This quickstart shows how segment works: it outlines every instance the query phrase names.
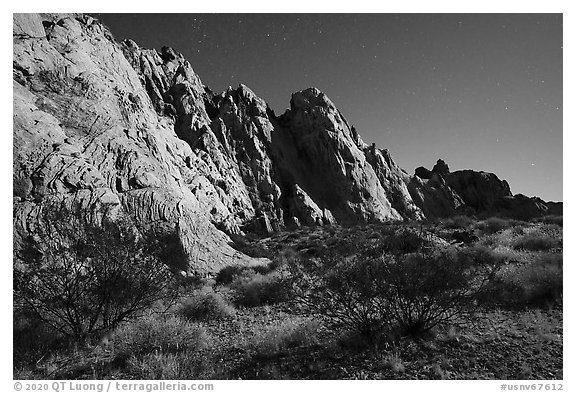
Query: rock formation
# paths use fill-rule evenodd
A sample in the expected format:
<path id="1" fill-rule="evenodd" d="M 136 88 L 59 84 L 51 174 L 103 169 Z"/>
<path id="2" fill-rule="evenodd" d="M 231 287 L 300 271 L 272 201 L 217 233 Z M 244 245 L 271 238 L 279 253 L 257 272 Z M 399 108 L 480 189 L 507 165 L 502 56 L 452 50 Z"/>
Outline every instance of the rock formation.
<path id="1" fill-rule="evenodd" d="M 409 190 L 415 202 L 424 212 L 427 217 L 444 217 L 459 214 L 475 215 L 481 217 L 485 217 L 494 215 L 520 219 L 527 219 L 548 214 L 562 214 L 561 204 L 546 202 L 537 197 L 530 198 L 521 194 L 513 195 L 507 182 L 498 178 L 495 174 L 480 171 L 466 170 L 450 172 L 447 164 L 440 158 L 431 171 L 423 167 L 417 168 L 414 176 L 409 184 Z"/>
<path id="2" fill-rule="evenodd" d="M 25 238 L 40 243 L 36 228 L 41 225 L 43 209 L 53 209 L 65 205 L 71 208 L 80 208 L 85 215 L 113 215 L 120 211 L 126 212 L 142 225 L 167 225 L 177 236 L 186 253 L 186 261 L 174 261 L 174 265 L 197 271 L 207 272 L 232 263 L 249 263 L 253 261 L 229 246 L 229 238 L 213 224 L 213 216 L 223 221 L 232 214 L 223 200 L 232 205 L 234 200 L 250 215 L 251 209 L 247 192 L 239 180 L 234 179 L 236 173 L 220 166 L 229 163 L 225 158 L 194 147 L 189 136 L 179 137 L 175 119 L 156 113 L 159 102 L 150 97 L 150 87 L 146 85 L 127 59 L 123 48 L 115 42 L 106 28 L 88 15 L 54 15 L 14 14 L 14 147 L 13 169 L 14 197 L 14 248 L 16 257 Z M 193 94 L 197 85 L 185 83 L 184 70 L 171 76 Z M 198 140 L 220 146 L 216 139 L 199 135 Z M 210 132 L 210 128 L 190 117 L 190 124 L 200 124 L 197 129 Z M 224 191 L 219 185 L 227 181 L 237 187 Z M 186 129 L 180 118 L 179 130 Z"/>
<path id="3" fill-rule="evenodd" d="M 191 272 L 212 272 L 228 264 L 255 262 L 232 248 L 227 234 L 251 231 L 269 232 L 301 225 L 353 224 L 375 221 L 429 218 L 463 213 L 496 212 L 516 213 L 518 204 L 531 214 L 541 214 L 549 205 L 529 198 L 512 197 L 508 185 L 494 175 L 470 171 L 449 172 L 448 166 L 440 160 L 431 172 L 421 166 L 412 177 L 396 165 L 388 151 L 365 144 L 328 97 L 313 87 L 293 94 L 287 112 L 277 117 L 265 102 L 244 85 L 216 94 L 204 85 L 186 58 L 167 46 L 159 51 L 141 48 L 130 39 L 118 44 L 104 25 L 87 15 L 13 14 L 13 147 L 14 247 L 16 260 L 23 242 L 43 243 L 38 230 L 46 211 L 66 207 L 80 209 L 83 215 L 97 221 L 104 216 L 129 215 L 138 226 L 160 227 L 172 234 L 184 250 L 183 260 L 173 261 L 174 265 Z"/>

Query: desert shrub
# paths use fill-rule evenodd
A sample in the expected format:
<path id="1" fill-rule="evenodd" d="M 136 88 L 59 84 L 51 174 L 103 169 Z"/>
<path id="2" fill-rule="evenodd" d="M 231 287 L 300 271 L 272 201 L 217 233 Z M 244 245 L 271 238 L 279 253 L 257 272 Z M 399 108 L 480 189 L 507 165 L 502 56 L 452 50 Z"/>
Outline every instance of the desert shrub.
<path id="1" fill-rule="evenodd" d="M 493 249 L 487 246 L 478 244 L 473 246 L 466 248 L 459 252 L 464 255 L 468 256 L 474 264 L 478 265 L 491 266 L 502 266 L 507 263 L 513 262 L 515 257 L 512 253 Z"/>
<path id="2" fill-rule="evenodd" d="M 561 227 L 563 226 L 563 216 L 561 215 L 548 215 L 532 220 L 535 222 L 541 222 L 545 224 L 557 225 Z"/>
<path id="3" fill-rule="evenodd" d="M 319 326 L 318 322 L 309 320 L 305 321 L 291 319 L 279 325 L 267 328 L 259 332 L 255 332 L 254 337 L 248 342 L 248 348 L 259 356 L 272 356 L 286 349 L 306 345 L 317 343 L 318 339 L 318 330 Z"/>
<path id="4" fill-rule="evenodd" d="M 483 263 L 455 250 L 439 250 L 432 253 L 417 253 L 409 254 L 398 260 L 387 258 L 382 258 L 382 266 L 377 285 L 379 292 L 390 308 L 396 324 L 402 332 L 412 335 L 419 335 L 441 324 L 453 323 L 460 317 L 467 318 L 474 314 L 477 297 L 494 273 L 497 265 L 494 261 L 487 261 Z"/>
<path id="5" fill-rule="evenodd" d="M 405 373 L 405 367 L 398 353 L 393 353 L 384 357 L 380 362 L 380 364 L 383 368 L 388 369 L 395 373 Z"/>
<path id="6" fill-rule="evenodd" d="M 26 368 L 30 365 L 34 365 L 47 354 L 62 350 L 66 350 L 69 345 L 68 341 L 64 335 L 38 319 L 34 313 L 27 312 L 20 308 L 15 307 L 13 311 L 13 356 L 15 368 Z"/>
<path id="7" fill-rule="evenodd" d="M 187 380 L 210 379 L 225 379 L 229 378 L 221 369 L 223 366 L 215 362 L 207 353 L 195 351 L 187 351 L 175 353 L 166 353 L 157 351 L 140 356 L 133 356 L 127 360 L 126 367 L 124 371 L 130 375 L 131 379 L 154 380 Z"/>
<path id="8" fill-rule="evenodd" d="M 268 265 L 257 265 L 251 266 L 233 265 L 227 266 L 220 270 L 217 274 L 215 278 L 215 283 L 218 285 L 228 285 L 241 276 L 248 276 L 256 274 L 266 274 L 270 272 L 274 268 L 271 263 Z"/>
<path id="9" fill-rule="evenodd" d="M 143 355 L 156 352 L 171 353 L 175 353 L 187 351 L 197 351 L 208 346 L 209 342 L 209 337 L 205 329 L 201 326 L 195 323 L 184 320 L 176 316 L 160 315 L 148 315 L 120 326 L 112 333 L 111 340 L 115 353 L 119 356 L 126 357 Z"/>
<path id="10" fill-rule="evenodd" d="M 338 255 L 330 254 L 320 259 L 310 260 L 295 260 L 292 266 L 292 279 L 297 301 L 308 311 L 326 317 L 329 325 L 335 328 L 341 328 L 357 331 L 366 336 L 373 336 L 382 330 L 388 322 L 383 316 L 374 281 L 371 274 L 371 268 L 374 263 L 373 258 L 360 259 L 353 257 L 342 258 Z"/>
<path id="11" fill-rule="evenodd" d="M 274 270 L 279 271 L 287 268 L 291 264 L 293 260 L 298 258 L 298 254 L 296 250 L 289 247 L 285 247 L 273 258 L 268 266 L 270 271 Z M 256 272 L 264 274 L 268 272 L 261 273 L 263 272 Z"/>
<path id="12" fill-rule="evenodd" d="M 452 322 L 457 318 L 474 315 L 476 298 L 496 270 L 493 261 L 479 262 L 468 255 L 454 250 L 437 250 L 433 252 L 421 252 L 402 255 L 383 254 L 378 250 L 371 249 L 353 257 L 344 259 L 334 256 L 315 261 L 300 262 L 293 269 L 294 290 L 297 298 L 307 310 L 325 316 L 332 325 L 358 331 L 369 337 L 393 330 L 410 335 L 421 335 L 437 325 Z"/>
<path id="13" fill-rule="evenodd" d="M 486 303 L 512 308 L 519 308 L 545 306 L 561 301 L 563 289 L 563 277 L 562 254 L 548 253 L 541 256 L 529 263 L 509 266 L 499 274 L 487 289 Z"/>
<path id="14" fill-rule="evenodd" d="M 254 265 L 249 268 L 252 271 L 257 274 L 268 274 L 272 269 L 273 271 L 272 263 L 268 263 L 270 264 L 262 265 Z"/>
<path id="15" fill-rule="evenodd" d="M 524 229 L 519 226 L 514 226 L 489 235 L 482 236 L 479 240 L 478 244 L 484 246 L 491 247 L 496 249 L 500 248 L 504 248 L 513 249 L 513 242 L 517 240 L 521 236 L 524 234 Z"/>
<path id="16" fill-rule="evenodd" d="M 269 305 L 279 303 L 289 299 L 289 290 L 288 283 L 281 273 L 275 272 L 266 275 L 258 274 L 245 275 L 237 277 L 231 285 L 234 295 L 234 302 L 237 306 L 248 307 L 256 307 L 264 305 Z"/>
<path id="17" fill-rule="evenodd" d="M 472 218 L 468 216 L 460 215 L 456 216 L 447 218 L 441 220 L 440 223 L 444 228 L 449 229 L 467 229 L 475 224 L 477 222 Z"/>
<path id="18" fill-rule="evenodd" d="M 533 232 L 524 235 L 517 239 L 512 242 L 513 248 L 517 250 L 538 251 L 546 251 L 556 247 L 560 244 L 558 240 L 547 235 L 535 232 Z"/>
<path id="19" fill-rule="evenodd" d="M 506 219 L 498 217 L 491 217 L 477 223 L 477 228 L 481 230 L 483 234 L 493 234 L 516 225 L 518 225 L 518 221 L 510 219 Z"/>
<path id="20" fill-rule="evenodd" d="M 177 313 L 186 319 L 192 321 L 202 321 L 223 319 L 234 315 L 235 310 L 232 306 L 228 304 L 222 296 L 209 287 L 206 287 L 193 293 L 182 301 L 177 311 Z"/>
<path id="21" fill-rule="evenodd" d="M 388 236 L 384 240 L 384 248 L 386 252 L 394 254 L 403 254 L 415 252 L 421 249 L 426 242 L 422 235 L 413 229 L 406 228 Z"/>
<path id="22" fill-rule="evenodd" d="M 478 241 L 479 239 L 472 230 L 456 230 L 451 233 L 449 239 L 452 243 L 471 244 L 472 244 Z"/>
<path id="23" fill-rule="evenodd" d="M 223 268 L 216 274 L 215 281 L 217 285 L 226 285 L 232 283 L 234 280 L 236 278 L 246 271 L 247 267 L 239 265 L 231 265 Z"/>
<path id="24" fill-rule="evenodd" d="M 50 241 L 38 245 L 31 239 L 20 257 L 21 263 L 14 263 L 14 286 L 15 304 L 21 304 L 36 315 L 39 319 L 59 332 L 76 340 L 81 340 L 113 329 L 122 321 L 136 315 L 149 307 L 153 302 L 166 297 L 169 284 L 172 276 L 167 267 L 159 260 L 158 251 L 163 249 L 155 240 L 141 235 L 127 219 L 113 221 L 103 220 L 98 226 L 82 219 L 80 215 L 69 211 L 48 214 L 45 220 Z"/>

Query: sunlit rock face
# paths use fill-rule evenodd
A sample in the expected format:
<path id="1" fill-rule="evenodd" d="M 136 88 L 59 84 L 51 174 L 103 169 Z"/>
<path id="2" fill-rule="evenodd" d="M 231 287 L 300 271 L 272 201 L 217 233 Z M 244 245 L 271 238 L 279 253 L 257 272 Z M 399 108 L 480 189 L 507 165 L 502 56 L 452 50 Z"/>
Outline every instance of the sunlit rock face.
<path id="1" fill-rule="evenodd" d="M 176 239 L 184 254 L 173 265 L 193 273 L 211 273 L 226 265 L 258 262 L 230 248 L 229 234 L 250 230 L 265 233 L 303 225 L 351 224 L 378 221 L 431 218 L 464 213 L 499 212 L 540 214 L 546 209 L 562 210 L 543 201 L 511 196 L 508 185 L 492 174 L 469 171 L 450 172 L 446 164 L 439 161 L 432 171 L 420 167 L 412 177 L 397 166 L 387 150 L 367 145 L 326 95 L 314 87 L 292 94 L 289 110 L 278 117 L 261 98 L 244 85 L 216 94 L 204 85 L 184 56 L 166 46 L 159 51 L 140 48 L 134 41 L 116 42 L 108 29 L 92 17 L 74 14 L 15 14 L 13 21 L 13 206 L 15 258 L 21 258 L 20 250 L 24 242 L 43 243 L 40 229 L 45 212 L 70 207 L 93 221 L 127 215 L 140 227 L 159 227 Z"/>
<path id="2" fill-rule="evenodd" d="M 284 178 L 290 179 L 313 200 L 320 209 L 327 209 L 339 223 L 351 223 L 377 221 L 393 219 L 402 219 L 402 215 L 393 207 L 373 167 L 368 160 L 363 150 L 367 146 L 355 136 L 347 122 L 328 97 L 314 87 L 293 94 L 290 104 L 290 109 L 278 119 L 282 130 L 272 142 Z"/>
<path id="3" fill-rule="evenodd" d="M 241 205 L 236 209 L 252 216 L 247 190 L 234 171 L 220 166 L 231 165 L 230 161 L 216 154 L 208 153 L 210 148 L 217 149 L 220 145 L 210 130 L 208 116 L 203 113 L 202 101 L 184 98 L 198 94 L 199 81 L 191 69 L 169 63 L 163 75 L 156 71 L 156 77 L 177 81 L 185 92 L 175 98 L 180 100 L 181 111 L 192 114 L 188 123 L 157 113 L 161 101 L 151 97 L 151 90 L 126 55 L 126 49 L 115 41 L 105 27 L 92 18 L 81 15 L 27 15 L 14 15 L 14 111 L 13 146 L 14 244 L 16 257 L 25 238 L 40 243 L 36 229 L 41 223 L 43 209 L 55 209 L 65 206 L 79 209 L 86 216 L 114 215 L 123 212 L 131 216 L 138 225 L 149 226 L 159 225 L 172 231 L 186 252 L 183 261 L 174 261 L 174 265 L 193 271 L 208 272 L 233 263 L 252 263 L 251 259 L 229 247 L 229 237 L 213 224 L 219 220 L 233 229 L 237 223 L 228 200 L 236 198 Z M 164 64 L 162 59 L 147 51 L 142 61 L 155 61 L 151 75 Z M 219 184 L 230 182 L 234 187 L 225 192 Z M 193 147 L 193 141 L 206 145 L 205 150 Z M 207 135 L 195 135 L 203 130 Z"/>

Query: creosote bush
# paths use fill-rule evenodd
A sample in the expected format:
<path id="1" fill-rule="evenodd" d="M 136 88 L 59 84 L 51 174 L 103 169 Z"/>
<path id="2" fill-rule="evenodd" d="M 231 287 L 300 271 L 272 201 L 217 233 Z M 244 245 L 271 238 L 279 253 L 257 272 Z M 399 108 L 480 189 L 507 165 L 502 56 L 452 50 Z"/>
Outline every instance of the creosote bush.
<path id="1" fill-rule="evenodd" d="M 477 222 L 472 217 L 461 215 L 457 216 L 442 219 L 440 222 L 441 226 L 447 229 L 467 229 L 473 226 Z"/>
<path id="2" fill-rule="evenodd" d="M 234 308 L 229 304 L 226 301 L 220 294 L 215 292 L 211 287 L 205 287 L 202 289 L 194 292 L 189 296 L 182 300 L 177 312 L 180 315 L 186 319 L 192 321 L 200 321 L 217 320 L 227 318 L 233 316 L 235 312 Z"/>
<path id="3" fill-rule="evenodd" d="M 532 221 L 537 222 L 541 222 L 545 224 L 557 225 L 561 227 L 563 226 L 563 216 L 561 215 L 548 215 L 543 217 L 537 218 Z"/>
<path id="4" fill-rule="evenodd" d="M 227 285 L 232 283 L 236 279 L 241 276 L 251 275 L 255 273 L 260 274 L 266 274 L 270 272 L 273 268 L 268 265 L 242 266 L 243 265 L 231 265 L 223 268 L 218 272 L 215 278 L 215 283 L 218 285 Z"/>
<path id="5" fill-rule="evenodd" d="M 413 229 L 406 228 L 388 236 L 384 240 L 384 250 L 389 253 L 394 254 L 404 254 L 418 251 L 425 245 L 426 241 L 422 234 Z"/>
<path id="6" fill-rule="evenodd" d="M 255 273 L 247 274 L 239 276 L 232 282 L 231 287 L 234 293 L 234 302 L 237 306 L 246 307 L 256 307 L 264 305 L 272 305 L 283 301 L 288 300 L 289 292 L 287 281 L 283 274 L 278 272 L 274 272 L 264 275 Z"/>
<path id="7" fill-rule="evenodd" d="M 535 307 L 546 306 L 560 302 L 563 294 L 563 269 L 562 254 L 552 253 L 547 253 L 539 256 L 533 261 L 527 263 L 508 266 L 499 273 L 487 289 L 487 295 L 484 302 L 512 309 L 522 309 L 528 307 Z"/>
<path id="8" fill-rule="evenodd" d="M 537 233 L 531 233 L 524 235 L 512 242 L 513 248 L 517 250 L 538 251 L 546 251 L 558 246 L 560 242 L 556 239 L 549 236 L 545 234 Z"/>
<path id="9" fill-rule="evenodd" d="M 33 314 L 28 313 L 24 310 L 15 308 L 13 320 L 13 356 L 15 368 L 22 367 L 26 368 L 28 365 L 36 363 L 38 359 L 45 357 L 46 353 L 55 352 L 59 350 L 66 349 L 69 345 L 68 341 L 64 335 L 54 330 L 51 326 L 39 321 L 37 317 Z M 16 378 L 20 380 L 26 378 Z"/>
<path id="10" fill-rule="evenodd" d="M 477 223 L 477 228 L 481 230 L 483 234 L 493 234 L 505 229 L 518 225 L 518 221 L 510 219 L 506 219 L 498 217 L 491 217 Z"/>
<path id="11" fill-rule="evenodd" d="M 337 255 L 328 255 L 318 259 L 296 262 L 293 267 L 293 285 L 296 296 L 308 311 L 325 316 L 332 325 L 358 331 L 369 338 L 385 332 L 395 331 L 407 335 L 421 335 L 439 324 L 454 323 L 455 319 L 474 316 L 477 298 L 497 269 L 498 261 L 491 259 L 480 259 L 454 249 L 442 249 L 429 252 L 418 252 L 401 255 L 395 255 L 384 252 L 380 249 L 367 249 L 354 257 L 342 258 Z"/>
<path id="12" fill-rule="evenodd" d="M 158 251 L 164 248 L 153 239 L 146 238 L 139 233 L 128 219 L 118 219 L 113 222 L 105 219 L 98 225 L 90 223 L 74 212 L 64 210 L 48 214 L 45 218 L 47 236 L 51 241 L 36 245 L 31 238 L 14 267 L 14 285 L 15 307 L 24 309 L 41 321 L 69 338 L 80 341 L 103 334 L 113 329 L 121 322 L 146 310 L 156 301 L 166 297 L 172 275 L 166 266 L 159 260 Z"/>

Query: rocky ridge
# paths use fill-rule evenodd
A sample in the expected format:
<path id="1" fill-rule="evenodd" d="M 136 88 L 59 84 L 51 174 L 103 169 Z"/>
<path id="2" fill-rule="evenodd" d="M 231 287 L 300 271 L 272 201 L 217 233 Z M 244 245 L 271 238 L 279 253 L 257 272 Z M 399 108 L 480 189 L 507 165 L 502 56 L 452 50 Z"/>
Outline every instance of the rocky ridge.
<path id="1" fill-rule="evenodd" d="M 13 133 L 13 205 L 15 258 L 24 242 L 43 243 L 38 230 L 43 221 L 43 212 L 65 206 L 78 208 L 91 219 L 123 213 L 132 217 L 138 225 L 157 227 L 174 235 L 185 252 L 182 260 L 174 263 L 189 272 L 210 272 L 233 263 L 247 264 L 255 261 L 231 248 L 228 234 L 249 230 L 266 232 L 303 225 L 351 224 L 375 221 L 431 218 L 463 213 L 476 214 L 489 213 L 514 215 L 518 208 L 535 216 L 548 213 L 552 206 L 540 200 L 510 195 L 509 186 L 494 175 L 471 171 L 449 172 L 448 167 L 437 164 L 431 172 L 420 167 L 412 177 L 397 166 L 388 151 L 365 144 L 328 97 L 314 87 L 293 94 L 288 111 L 277 117 L 265 102 L 244 85 L 217 94 L 205 87 L 187 59 L 167 46 L 160 51 L 143 49 L 130 39 L 118 44 L 104 25 L 87 15 L 14 14 L 13 25 L 14 128 Z"/>
<path id="2" fill-rule="evenodd" d="M 513 195 L 507 182 L 498 178 L 495 174 L 481 171 L 463 170 L 451 172 L 448 166 L 443 160 L 439 159 L 431 171 L 424 167 L 416 167 L 415 174 L 407 185 L 414 201 L 424 212 L 427 217 L 446 217 L 459 214 L 472 215 L 479 217 L 500 216 L 525 220 L 544 215 L 561 215 L 563 211 L 561 203 L 545 202 L 537 197 L 530 197 L 520 194 Z"/>

